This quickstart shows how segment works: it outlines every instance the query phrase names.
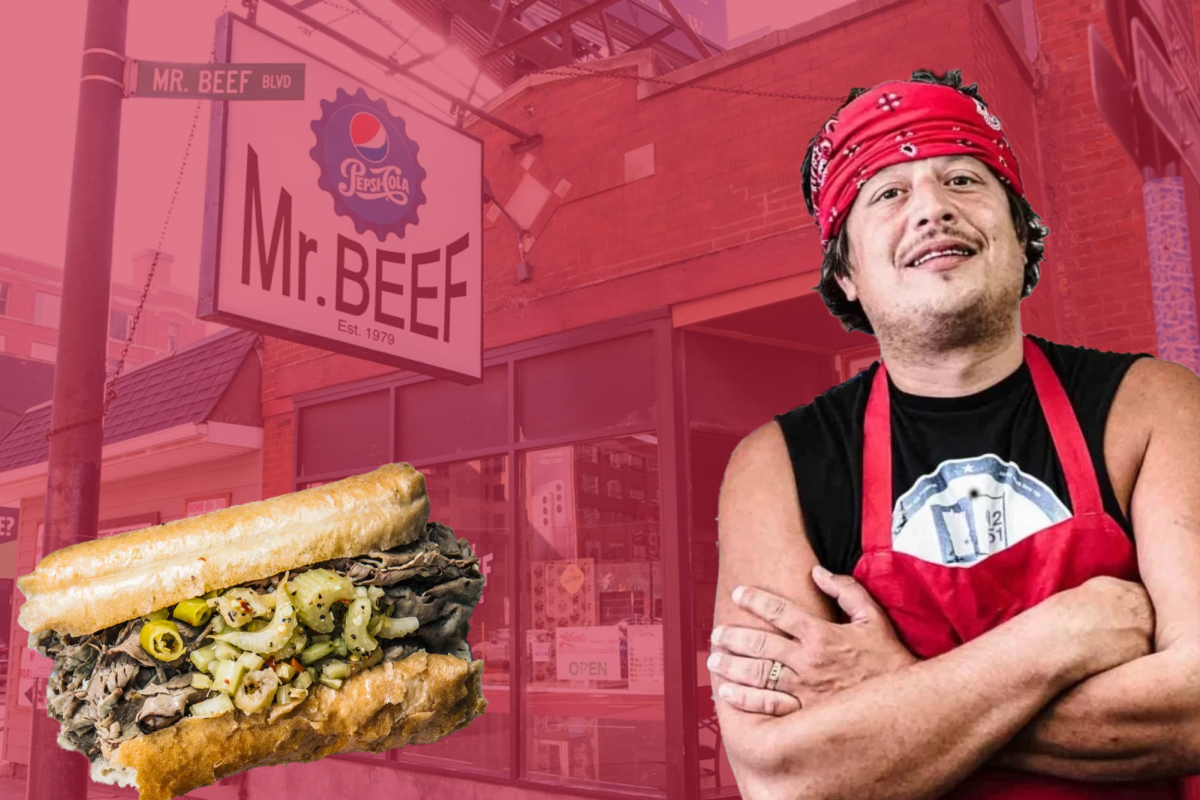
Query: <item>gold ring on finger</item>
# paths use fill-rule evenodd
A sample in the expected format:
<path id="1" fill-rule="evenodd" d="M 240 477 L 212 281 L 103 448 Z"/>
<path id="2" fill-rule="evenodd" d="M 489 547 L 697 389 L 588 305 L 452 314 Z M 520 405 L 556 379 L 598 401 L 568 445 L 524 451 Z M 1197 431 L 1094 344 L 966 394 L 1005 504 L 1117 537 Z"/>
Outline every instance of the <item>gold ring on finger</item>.
<path id="1" fill-rule="evenodd" d="M 766 687 L 768 690 L 775 691 L 783 670 L 784 666 L 781 662 L 773 661 L 771 667 L 768 677 Z"/>

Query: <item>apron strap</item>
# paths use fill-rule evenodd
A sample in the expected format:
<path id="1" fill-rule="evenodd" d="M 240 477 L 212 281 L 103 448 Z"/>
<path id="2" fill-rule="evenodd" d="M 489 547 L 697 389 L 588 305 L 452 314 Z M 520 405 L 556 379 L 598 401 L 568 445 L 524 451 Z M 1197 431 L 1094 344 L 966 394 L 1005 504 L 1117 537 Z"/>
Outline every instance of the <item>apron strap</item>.
<path id="1" fill-rule="evenodd" d="M 893 496 L 890 395 L 885 365 L 881 361 L 875 375 L 869 395 L 864 423 L 861 538 L 864 553 L 891 550 L 892 528 L 891 520 Z"/>
<path id="2" fill-rule="evenodd" d="M 1062 466 L 1075 515 L 1104 513 L 1096 472 L 1083 434 L 1066 392 L 1041 348 L 1028 337 L 1023 338 L 1024 361 L 1028 364 L 1036 394 L 1043 411 L 1057 455 Z M 864 424 L 863 457 L 862 543 L 864 552 L 891 550 L 893 496 L 890 395 L 886 368 L 882 361 L 874 377 L 868 400 Z"/>
<path id="3" fill-rule="evenodd" d="M 1024 337 L 1024 354 L 1056 451 L 1064 472 L 1074 515 L 1104 513 L 1096 472 L 1086 442 L 1071 404 L 1061 383 L 1044 352 L 1032 339 Z"/>

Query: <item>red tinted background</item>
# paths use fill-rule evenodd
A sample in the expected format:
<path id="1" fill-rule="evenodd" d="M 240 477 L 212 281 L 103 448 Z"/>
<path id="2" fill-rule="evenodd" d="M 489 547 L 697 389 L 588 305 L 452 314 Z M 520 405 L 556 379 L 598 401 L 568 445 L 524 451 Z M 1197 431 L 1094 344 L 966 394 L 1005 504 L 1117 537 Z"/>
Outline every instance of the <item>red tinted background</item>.
<path id="1" fill-rule="evenodd" d="M 1087 26 L 1115 46 L 1101 5 L 1057 0 L 870 0 L 787 3 L 762 1 L 728 9 L 728 35 L 704 58 L 679 31 L 671 41 L 687 63 L 673 63 L 647 49 L 587 63 L 596 74 L 526 78 L 507 60 L 481 77 L 473 100 L 512 125 L 541 135 L 543 144 L 514 152 L 512 134 L 469 116 L 465 129 L 485 143 L 485 175 L 495 196 L 530 233 L 525 248 L 533 279 L 518 281 L 516 235 L 490 203 L 484 210 L 484 380 L 468 387 L 273 337 L 232 331 L 195 319 L 207 138 L 207 102 L 184 162 L 197 104 L 178 100 L 125 102 L 107 357 L 114 368 L 152 262 L 156 273 L 126 364 L 124 403 L 109 419 L 109 445 L 157 434 L 159 455 L 107 456 L 101 488 L 101 532 L 142 526 L 322 484 L 393 461 L 410 461 L 426 475 L 433 516 L 473 543 L 488 579 L 469 637 L 475 657 L 484 661 L 485 716 L 438 744 L 254 771 L 189 796 L 210 798 L 341 797 L 369 791 L 471 797 L 632 796 L 683 798 L 737 795 L 714 714 L 706 667 L 717 568 L 716 497 L 728 455 L 747 432 L 853 375 L 878 356 L 871 337 L 843 332 L 813 291 L 821 261 L 817 233 L 804 207 L 799 170 L 807 143 L 852 87 L 908 76 L 915 68 L 962 69 L 1002 121 L 1022 168 L 1029 199 L 1051 229 L 1040 286 L 1022 307 L 1025 332 L 1102 350 L 1151 352 L 1196 330 L 1159 325 L 1140 174 L 1098 112 L 1088 73 Z M 0 133 L 0 344 L 8 376 L 0 418 L 0 507 L 18 509 L 16 539 L 0 545 L 1 595 L 19 606 L 10 581 L 35 566 L 45 489 L 43 433 L 55 352 L 84 2 L 4 10 L 4 66 L 10 123 Z M 143 59 L 206 61 L 221 2 L 130 4 L 128 52 Z M 348 3 L 315 3 L 306 12 L 403 61 L 438 48 L 429 2 L 372 0 L 368 5 L 403 35 L 396 38 Z M 30 674 L 22 675 L 23 634 L 14 624 L 9 638 L 2 752 L 16 787 L 29 760 Z M 379 71 L 266 8 L 258 20 L 269 30 L 374 79 Z M 467 48 L 447 54 L 428 74 L 463 89 L 478 72 Z M 1195 178 L 1185 171 L 1186 221 L 1195 223 L 1200 201 Z M 202 443 L 181 437 L 186 424 L 211 425 Z M 132 791 L 93 786 L 93 796 L 132 796 Z"/>

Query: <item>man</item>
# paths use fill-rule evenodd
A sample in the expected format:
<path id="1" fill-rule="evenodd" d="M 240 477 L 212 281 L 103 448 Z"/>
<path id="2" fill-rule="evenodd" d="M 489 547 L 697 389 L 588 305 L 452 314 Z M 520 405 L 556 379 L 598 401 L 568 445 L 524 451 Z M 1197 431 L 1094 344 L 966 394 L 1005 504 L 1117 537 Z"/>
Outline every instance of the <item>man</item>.
<path id="1" fill-rule="evenodd" d="M 877 335 L 882 363 L 751 433 L 732 455 L 720 494 L 720 570 L 711 672 L 724 743 L 744 798 L 1177 798 L 1185 776 L 1200 771 L 1200 378 L 1183 367 L 1157 359 L 1074 348 L 1022 335 L 1018 304 L 1036 285 L 1046 231 L 1025 201 L 1018 166 L 996 118 L 957 71 L 941 77 L 919 70 L 911 79 L 856 91 L 813 141 L 806 159 L 804 189 L 826 252 L 820 292 L 843 323 Z"/>

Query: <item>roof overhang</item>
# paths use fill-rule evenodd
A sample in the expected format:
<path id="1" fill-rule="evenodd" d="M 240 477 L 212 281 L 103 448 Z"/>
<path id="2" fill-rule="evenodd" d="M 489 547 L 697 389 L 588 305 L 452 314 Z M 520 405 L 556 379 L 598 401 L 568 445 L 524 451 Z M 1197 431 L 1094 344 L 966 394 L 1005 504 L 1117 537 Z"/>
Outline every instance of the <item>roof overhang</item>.
<path id="1" fill-rule="evenodd" d="M 263 428 L 210 421 L 202 423 L 189 423 L 106 445 L 102 451 L 101 485 L 150 473 L 157 473 L 229 457 L 261 449 L 263 442 Z M 21 498 L 45 495 L 49 464 L 43 462 L 0 473 L 0 498 Z"/>

